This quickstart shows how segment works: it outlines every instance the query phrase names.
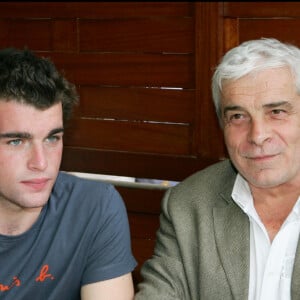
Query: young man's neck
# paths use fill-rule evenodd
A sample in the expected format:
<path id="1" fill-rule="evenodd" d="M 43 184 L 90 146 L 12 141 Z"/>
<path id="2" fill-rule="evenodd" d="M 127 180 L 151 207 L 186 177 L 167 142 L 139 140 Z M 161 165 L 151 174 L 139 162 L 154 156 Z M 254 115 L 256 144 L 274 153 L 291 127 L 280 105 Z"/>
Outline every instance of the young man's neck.
<path id="1" fill-rule="evenodd" d="M 24 209 L 20 208 L 19 210 L 9 210 L 6 206 L 6 208 L 2 207 L 0 201 L 0 234 L 10 236 L 19 235 L 25 232 L 31 228 L 38 218 L 42 209 L 41 207 L 36 208 Z"/>

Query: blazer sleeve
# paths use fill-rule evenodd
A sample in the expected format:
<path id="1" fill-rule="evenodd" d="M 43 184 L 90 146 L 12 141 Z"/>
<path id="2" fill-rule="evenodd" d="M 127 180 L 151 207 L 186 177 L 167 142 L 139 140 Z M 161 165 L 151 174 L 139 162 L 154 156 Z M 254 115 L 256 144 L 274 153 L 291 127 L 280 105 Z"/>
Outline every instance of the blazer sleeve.
<path id="1" fill-rule="evenodd" d="M 157 238 L 154 253 L 151 259 L 147 260 L 142 267 L 141 274 L 143 278 L 143 282 L 138 285 L 138 291 L 135 297 L 135 300 L 179 300 L 190 299 L 188 292 L 187 283 L 175 230 L 173 224 L 172 216 L 169 213 L 169 205 L 171 192 L 172 188 L 165 193 L 165 194 L 162 200 L 162 205 L 160 219 L 160 227 L 157 233 Z"/>

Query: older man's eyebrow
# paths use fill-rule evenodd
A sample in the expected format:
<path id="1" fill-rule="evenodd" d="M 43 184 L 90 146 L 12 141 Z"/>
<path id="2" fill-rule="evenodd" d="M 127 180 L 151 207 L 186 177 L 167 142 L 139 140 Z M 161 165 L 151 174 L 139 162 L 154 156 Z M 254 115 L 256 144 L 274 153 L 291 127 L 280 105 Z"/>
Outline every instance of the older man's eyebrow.
<path id="1" fill-rule="evenodd" d="M 225 114 L 229 111 L 241 111 L 245 110 L 240 106 L 236 105 L 229 105 L 225 107 L 224 107 L 223 111 L 223 115 L 227 115 Z"/>
<path id="2" fill-rule="evenodd" d="M 267 103 L 262 106 L 265 108 L 275 108 L 283 106 L 288 108 L 292 108 L 292 104 L 288 101 L 279 101 L 277 102 L 273 102 Z M 228 111 L 242 111 L 246 110 L 242 107 L 238 105 L 229 105 L 225 107 L 224 106 L 223 112 L 224 116 Z"/>
<path id="3" fill-rule="evenodd" d="M 263 105 L 263 107 L 268 108 L 275 108 L 283 106 L 289 108 L 293 107 L 292 106 L 292 104 L 288 101 L 280 101 L 276 102 L 271 102 Z"/>

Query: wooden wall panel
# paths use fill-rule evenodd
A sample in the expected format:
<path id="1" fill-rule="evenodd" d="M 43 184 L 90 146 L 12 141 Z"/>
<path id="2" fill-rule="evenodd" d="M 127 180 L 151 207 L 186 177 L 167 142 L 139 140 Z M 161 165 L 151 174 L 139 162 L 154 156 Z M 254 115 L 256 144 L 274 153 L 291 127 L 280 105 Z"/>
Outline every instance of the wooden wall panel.
<path id="1" fill-rule="evenodd" d="M 0 47 L 12 47 L 21 48 L 26 47 L 36 51 L 75 51 L 77 46 L 76 39 L 76 25 L 75 21 L 69 20 L 34 19 L 8 19 L 0 19 Z"/>
<path id="2" fill-rule="evenodd" d="M 105 174 L 136 177 L 139 178 L 152 178 L 166 180 L 171 180 L 180 181 L 195 172 L 200 170 L 216 161 L 215 158 L 207 156 L 197 160 L 195 156 L 173 155 L 163 155 L 151 153 L 126 152 L 120 151 L 100 150 L 81 147 L 72 147 L 64 146 L 63 163 L 63 167 L 66 166 L 73 171 L 78 172 L 98 173 L 100 168 Z"/>
<path id="3" fill-rule="evenodd" d="M 274 37 L 280 40 L 300 45 L 300 37 L 299 33 L 300 23 L 300 19 L 256 19 L 239 19 L 239 41 L 241 42 L 252 39 L 261 38 L 261 37 L 270 38 L 268 37 L 274 38 Z"/>
<path id="4" fill-rule="evenodd" d="M 296 2 L 224 2 L 224 38 L 226 42 L 224 52 L 229 49 L 244 41 L 253 39 L 273 37 L 285 42 L 296 44 L 300 46 L 299 30 L 300 20 L 300 4 Z"/>
<path id="5" fill-rule="evenodd" d="M 146 52 L 185 53 L 190 53 L 194 51 L 194 33 L 193 18 L 167 17 L 169 18 L 150 18 L 146 19 L 142 18 L 129 19 L 81 20 L 79 21 L 80 35 L 79 47 L 81 52 L 101 51 L 104 52 L 130 52 L 137 51 Z"/>
<path id="6" fill-rule="evenodd" d="M 140 274 L 141 265 L 148 259 L 153 255 L 153 251 L 155 243 L 155 240 L 149 239 L 133 239 L 132 242 L 132 246 L 133 254 L 135 257 L 138 263 L 137 269 L 133 272 L 133 279 L 135 286 L 136 287 L 138 283 L 142 281 L 142 278 Z M 139 251 L 136 249 L 143 249 L 143 251 Z"/>
<path id="7" fill-rule="evenodd" d="M 196 32 L 195 33 L 195 82 L 196 86 L 195 95 L 195 117 L 196 119 L 194 133 L 194 150 L 199 160 L 212 159 L 219 160 L 227 156 L 224 145 L 223 136 L 219 126 L 212 100 L 211 89 L 211 79 L 215 68 L 223 52 L 223 35 L 221 33 L 223 29 L 223 24 L 221 18 L 224 5 L 220 2 L 196 2 L 195 19 Z"/>
<path id="8" fill-rule="evenodd" d="M 150 214 L 158 215 L 160 212 L 160 203 L 163 196 L 165 192 L 165 189 L 138 188 L 131 186 L 117 186 L 117 189 L 122 196 L 125 200 L 126 207 L 130 212 L 137 213 L 144 213 L 146 210 Z"/>
<path id="9" fill-rule="evenodd" d="M 52 25 L 50 20 L 7 20 L 3 19 L 5 20 L 1 20 L 0 29 L 2 38 L 0 43 L 1 47 L 11 46 L 15 47 L 19 47 L 23 48 L 24 44 L 31 49 L 44 51 L 47 50 L 52 49 L 51 41 L 52 33 L 51 29 Z"/>
<path id="10" fill-rule="evenodd" d="M 14 17 L 19 18 L 27 17 L 32 18 L 99 18 L 100 15 L 103 19 L 137 17 L 182 16 L 192 16 L 194 12 L 194 4 L 191 2 L 145 2 L 141 1 L 129 2 L 90 2 L 88 1 L 76 2 L 11 2 L 1 2 L 0 18 Z"/>
<path id="11" fill-rule="evenodd" d="M 160 202 L 166 190 L 165 188 L 159 189 L 154 189 L 136 188 L 124 186 L 116 186 L 125 201 L 126 206 L 129 213 L 130 227 L 133 253 L 138 263 L 137 269 L 133 272 L 133 278 L 135 285 L 142 280 L 140 273 L 140 269 L 144 262 L 152 256 L 156 238 L 156 232 L 159 228 L 159 224 Z"/>
<path id="12" fill-rule="evenodd" d="M 65 136 L 65 146 L 81 147 L 83 144 L 85 148 L 89 148 L 135 152 L 143 152 L 163 154 L 188 154 L 190 151 L 190 129 L 187 125 L 167 124 L 159 124 L 143 122 L 111 121 L 105 121 L 93 119 L 85 119 L 81 118 L 72 121 L 66 131 Z"/>
<path id="13" fill-rule="evenodd" d="M 193 111 L 194 105 L 194 92 L 190 90 L 180 90 L 153 88 L 143 89 L 145 88 L 118 88 L 91 86 L 83 86 L 79 89 L 80 93 L 80 111 L 77 112 L 78 116 L 90 118 L 104 118 L 122 120 L 130 120 L 135 121 L 140 120 L 159 121 L 179 123 L 191 123 L 195 120 Z M 153 109 L 154 106 L 158 109 Z"/>
<path id="14" fill-rule="evenodd" d="M 271 18 L 280 17 L 284 18 L 295 17 L 300 17 L 300 3 L 295 1 L 296 2 L 286 1 L 264 1 L 266 2 L 260 1 L 251 1 L 237 2 L 233 1 L 231 2 L 224 2 L 224 10 L 222 15 L 225 17 L 230 17 L 251 18 L 256 17 L 260 18 L 262 17 Z M 251 28 L 248 29 L 251 30 Z"/>
<path id="15" fill-rule="evenodd" d="M 159 220 L 157 216 L 158 215 L 135 213 L 129 211 L 129 222 L 131 231 L 131 235 L 132 239 L 142 239 L 155 240 L 156 236 L 156 233 L 159 227 Z"/>
<path id="16" fill-rule="evenodd" d="M 177 55 L 173 54 L 167 55 L 161 54 L 119 53 L 82 53 L 78 54 L 68 53 L 51 53 L 51 57 L 58 67 L 63 70 L 68 78 L 79 85 L 99 85 L 120 87 L 131 86 L 152 87 L 165 87 L 194 88 L 194 60 L 192 55 Z"/>
<path id="17" fill-rule="evenodd" d="M 131 234 L 132 246 L 133 253 L 138 263 L 137 267 L 133 273 L 133 278 L 135 285 L 142 280 L 140 273 L 140 270 L 144 262 L 152 256 L 156 237 L 156 233 L 159 227 L 159 219 L 158 215 L 147 214 L 143 213 L 137 214 L 129 211 L 128 215 Z"/>
<path id="18" fill-rule="evenodd" d="M 77 43 L 78 45 L 77 38 L 78 38 L 77 31 L 77 24 L 75 20 L 63 19 L 56 19 L 56 20 L 52 22 L 52 43 L 53 51 L 67 52 L 71 52 L 72 51 L 77 50 Z"/>

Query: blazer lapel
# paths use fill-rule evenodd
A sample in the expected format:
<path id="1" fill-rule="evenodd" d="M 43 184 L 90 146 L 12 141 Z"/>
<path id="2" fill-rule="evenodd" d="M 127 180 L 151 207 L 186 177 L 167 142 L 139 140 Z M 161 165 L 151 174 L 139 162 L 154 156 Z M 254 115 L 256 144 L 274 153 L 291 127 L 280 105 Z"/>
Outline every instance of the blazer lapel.
<path id="1" fill-rule="evenodd" d="M 232 184 L 229 192 L 228 189 L 226 198 L 228 203 L 222 207 L 217 207 L 213 209 L 214 219 L 215 237 L 217 246 L 222 264 L 228 279 L 228 281 L 232 291 L 233 299 L 248 299 L 249 273 L 250 249 L 250 235 L 249 222 L 248 218 L 234 202 L 231 197 Z"/>

